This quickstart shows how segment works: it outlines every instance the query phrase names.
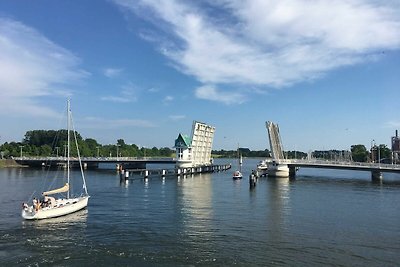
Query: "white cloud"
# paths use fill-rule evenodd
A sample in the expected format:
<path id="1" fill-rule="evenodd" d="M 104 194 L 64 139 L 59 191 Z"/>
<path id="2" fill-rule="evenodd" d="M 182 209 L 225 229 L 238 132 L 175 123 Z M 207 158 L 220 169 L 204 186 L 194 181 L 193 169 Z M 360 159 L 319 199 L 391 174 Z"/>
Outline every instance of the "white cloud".
<path id="1" fill-rule="evenodd" d="M 32 116 L 57 116 L 56 112 L 44 107 L 37 101 L 37 97 L 60 95 L 65 95 L 66 87 L 88 75 L 89 74 L 79 68 L 80 60 L 70 52 L 51 41 L 34 29 L 14 20 L 4 18 L 0 18 L 0 113 L 17 115 L 22 114 Z"/>
<path id="2" fill-rule="evenodd" d="M 211 85 L 206 85 L 200 87 L 196 89 L 195 94 L 197 98 L 214 101 L 221 102 L 228 105 L 233 104 L 240 104 L 245 102 L 246 98 L 243 94 L 239 93 L 224 91 L 218 90 L 218 89 Z"/>
<path id="3" fill-rule="evenodd" d="M 123 71 L 123 69 L 117 68 L 107 68 L 103 70 L 103 74 L 107 77 L 109 78 L 113 78 L 119 76 Z"/>
<path id="4" fill-rule="evenodd" d="M 167 95 L 169 96 L 165 96 L 163 100 L 162 99 L 163 104 L 167 105 L 173 101 L 174 99 L 174 97 L 172 96 Z"/>
<path id="5" fill-rule="evenodd" d="M 158 88 L 153 87 L 149 89 L 148 88 L 148 92 L 152 93 L 156 93 L 160 91 L 160 89 Z"/>
<path id="6" fill-rule="evenodd" d="M 186 118 L 186 116 L 184 115 L 170 115 L 169 118 L 170 119 L 174 121 L 182 120 Z"/>
<path id="7" fill-rule="evenodd" d="M 117 94 L 106 96 L 100 97 L 101 100 L 106 101 L 114 102 L 119 103 L 127 103 L 136 102 L 137 100 L 137 95 L 136 91 L 137 91 L 135 87 L 132 83 L 128 83 L 127 85 L 122 86 L 122 90 L 117 96 Z"/>
<path id="8" fill-rule="evenodd" d="M 100 98 L 102 101 L 106 101 L 118 103 L 129 103 L 133 101 L 122 96 L 105 96 Z"/>
<path id="9" fill-rule="evenodd" d="M 385 123 L 384 126 L 384 127 L 391 128 L 400 128 L 400 121 L 389 121 Z"/>
<path id="10" fill-rule="evenodd" d="M 86 117 L 81 121 L 82 125 L 80 128 L 91 129 L 113 129 L 123 127 L 131 127 L 148 128 L 157 127 L 151 122 L 146 120 L 138 119 L 108 119 L 93 117 Z"/>
<path id="11" fill-rule="evenodd" d="M 334 0 L 330 1 L 314 0 L 284 0 L 280 1 L 264 0 L 225 0 L 200 2 L 172 0 L 168 1 L 152 0 L 113 0 L 119 5 L 148 20 L 165 33 L 165 37 L 146 39 L 153 42 L 157 41 L 161 51 L 167 56 L 180 71 L 193 76 L 205 84 L 234 84 L 238 86 L 252 85 L 264 88 L 280 88 L 300 82 L 318 78 L 329 71 L 345 66 L 358 64 L 372 59 L 383 50 L 394 50 L 400 48 L 400 7 L 396 1 L 356 0 L 348 1 Z M 198 88 L 196 96 L 207 98 Z"/>

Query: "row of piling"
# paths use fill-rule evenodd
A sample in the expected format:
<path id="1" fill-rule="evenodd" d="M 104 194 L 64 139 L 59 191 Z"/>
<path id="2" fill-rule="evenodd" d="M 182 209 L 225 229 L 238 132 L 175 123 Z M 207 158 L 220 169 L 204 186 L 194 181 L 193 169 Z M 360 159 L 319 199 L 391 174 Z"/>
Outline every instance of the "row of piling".
<path id="1" fill-rule="evenodd" d="M 231 164 L 225 164 L 223 165 L 214 165 L 198 166 L 185 168 L 163 169 L 156 169 L 152 170 L 146 169 L 124 169 L 122 165 L 117 165 L 117 170 L 119 171 L 121 179 L 126 178 L 124 179 L 129 179 L 130 175 L 138 174 L 144 178 L 148 178 L 150 176 L 159 176 L 163 177 L 170 176 L 182 176 L 194 174 L 207 173 L 225 171 L 231 168 Z"/>

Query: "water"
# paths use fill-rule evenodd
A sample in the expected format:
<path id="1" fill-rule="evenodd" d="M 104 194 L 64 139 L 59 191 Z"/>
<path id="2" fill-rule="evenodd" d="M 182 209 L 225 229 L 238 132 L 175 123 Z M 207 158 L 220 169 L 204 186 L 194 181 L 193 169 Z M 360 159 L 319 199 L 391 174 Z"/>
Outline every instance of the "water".
<path id="1" fill-rule="evenodd" d="M 369 172 L 339 171 L 301 169 L 295 180 L 261 178 L 253 190 L 249 189 L 248 176 L 258 161 L 254 159 L 244 159 L 244 180 L 234 181 L 231 177 L 233 171 L 200 175 L 184 178 L 168 177 L 164 180 L 159 177 L 152 177 L 146 182 L 136 175 L 127 183 L 120 183 L 119 177 L 114 170 L 86 171 L 90 199 L 88 209 L 71 215 L 44 221 L 23 221 L 20 216 L 20 204 L 27 200 L 35 190 L 40 192 L 45 171 L 29 169 L 0 169 L 0 266 L 215 266 L 299 266 L 303 265 L 354 266 L 398 266 L 400 259 L 400 175 L 384 174 L 384 184 L 371 183 Z M 215 163 L 227 162 L 220 159 Z"/>

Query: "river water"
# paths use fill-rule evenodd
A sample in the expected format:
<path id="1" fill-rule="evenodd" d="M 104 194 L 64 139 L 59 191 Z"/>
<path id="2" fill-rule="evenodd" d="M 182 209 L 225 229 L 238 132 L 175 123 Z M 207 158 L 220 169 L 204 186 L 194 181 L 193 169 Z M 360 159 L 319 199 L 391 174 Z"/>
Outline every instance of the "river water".
<path id="1" fill-rule="evenodd" d="M 131 176 L 129 182 L 120 183 L 119 175 L 113 170 L 86 171 L 87 184 L 91 197 L 87 209 L 68 216 L 42 221 L 25 221 L 21 219 L 20 212 L 21 203 L 28 200 L 34 191 L 42 190 L 42 177 L 49 174 L 44 170 L 21 168 L 0 169 L 0 266 L 234 266 L 398 266 L 400 262 L 400 175 L 385 174 L 383 183 L 373 183 L 370 179 L 370 174 L 366 172 L 300 169 L 295 180 L 260 178 L 255 189 L 249 189 L 248 176 L 257 163 L 258 159 L 244 159 L 244 179 L 237 181 L 232 179 L 232 171 L 197 175 L 184 178 L 170 177 L 150 177 L 146 183 L 140 176 Z M 215 163 L 224 163 L 230 161 L 222 159 Z"/>

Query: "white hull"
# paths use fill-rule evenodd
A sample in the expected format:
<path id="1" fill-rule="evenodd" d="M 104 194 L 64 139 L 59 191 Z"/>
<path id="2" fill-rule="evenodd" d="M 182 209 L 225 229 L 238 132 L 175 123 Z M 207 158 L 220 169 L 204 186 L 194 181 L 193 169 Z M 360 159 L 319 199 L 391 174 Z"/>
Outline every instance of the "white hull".
<path id="1" fill-rule="evenodd" d="M 242 179 L 243 177 L 241 172 L 239 171 L 235 171 L 233 175 L 233 179 Z"/>
<path id="2" fill-rule="evenodd" d="M 85 196 L 83 197 L 74 198 L 66 199 L 57 199 L 54 205 L 55 206 L 40 208 L 37 212 L 33 206 L 28 207 L 22 210 L 22 217 L 27 220 L 37 220 L 42 219 L 53 218 L 62 216 L 76 212 L 87 207 L 88 203 L 89 196 Z"/>
<path id="3" fill-rule="evenodd" d="M 261 164 L 257 166 L 257 176 L 259 176 L 259 177 L 268 175 L 268 167 L 265 163 L 265 165 L 263 164 Z"/>

